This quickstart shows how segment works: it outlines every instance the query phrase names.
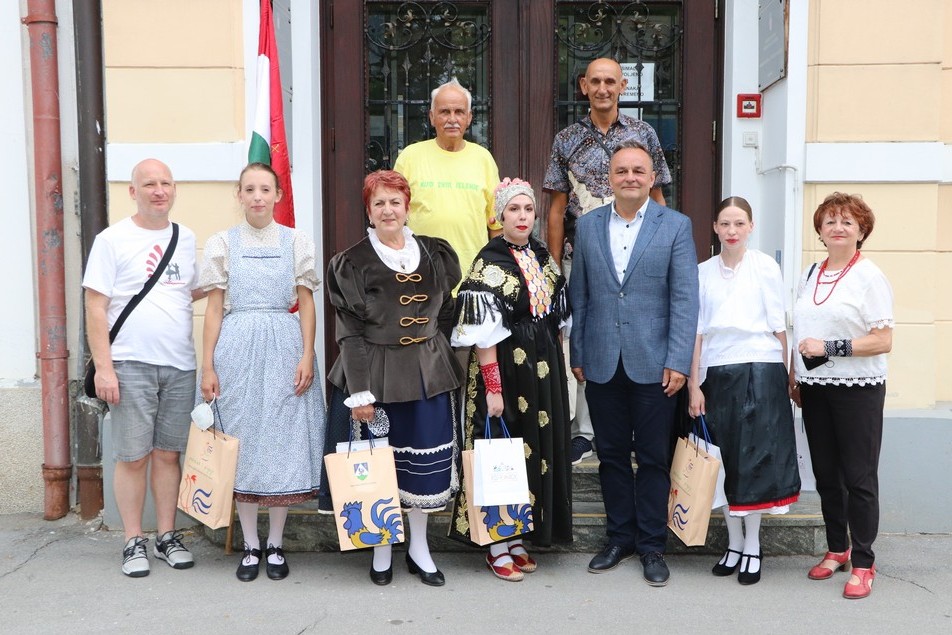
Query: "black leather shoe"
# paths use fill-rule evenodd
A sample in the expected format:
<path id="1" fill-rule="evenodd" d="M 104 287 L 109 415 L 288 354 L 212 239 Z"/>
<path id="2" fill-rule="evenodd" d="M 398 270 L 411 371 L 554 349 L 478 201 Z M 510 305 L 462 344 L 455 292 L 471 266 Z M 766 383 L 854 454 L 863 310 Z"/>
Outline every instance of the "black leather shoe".
<path id="1" fill-rule="evenodd" d="M 740 562 L 740 557 L 738 560 L 733 566 L 727 566 L 725 563 L 729 561 L 729 557 L 731 553 L 737 554 L 741 556 L 741 552 L 728 548 L 724 555 L 712 569 L 713 576 L 724 577 L 732 575 L 737 569 Z"/>
<path id="2" fill-rule="evenodd" d="M 607 545 L 600 553 L 593 557 L 588 567 L 588 571 L 592 573 L 600 573 L 614 569 L 622 562 L 634 556 L 634 549 L 628 549 L 615 545 Z"/>
<path id="3" fill-rule="evenodd" d="M 259 571 L 260 564 L 262 556 L 260 549 L 250 549 L 246 543 L 239 566 L 236 572 L 236 577 L 241 581 L 251 581 L 257 578 Z M 258 558 L 256 563 L 248 565 L 244 564 L 245 559 L 249 557 Z"/>
<path id="4" fill-rule="evenodd" d="M 445 583 L 445 578 L 442 572 L 438 570 L 434 572 L 425 572 L 417 565 L 408 552 L 406 554 L 406 562 L 409 573 L 416 575 L 417 573 L 423 583 L 430 586 L 443 586 Z"/>
<path id="5" fill-rule="evenodd" d="M 641 556 L 641 559 L 644 571 L 644 578 L 647 583 L 652 586 L 666 586 L 670 575 L 669 570 L 665 562 L 663 554 L 656 552 L 650 552 Z"/>
<path id="6" fill-rule="evenodd" d="M 393 576 L 393 568 L 392 561 L 390 567 L 384 571 L 379 571 L 375 570 L 372 563 L 369 573 L 369 577 L 374 584 L 382 586 L 388 585 L 392 582 Z"/>
<path id="7" fill-rule="evenodd" d="M 743 585 L 750 585 L 759 582 L 761 577 L 762 565 L 762 550 L 758 555 L 746 554 L 742 554 L 740 561 L 741 567 L 738 576 L 738 582 Z M 751 558 L 759 559 L 761 566 L 755 573 L 749 572 Z M 746 558 L 746 564 L 744 561 Z"/>
<path id="8" fill-rule="evenodd" d="M 282 564 L 272 564 L 269 560 L 266 564 L 266 572 L 268 577 L 273 580 L 281 580 L 287 577 L 289 573 L 289 567 L 285 558 L 282 547 L 275 547 L 269 544 L 265 552 L 266 556 L 277 555 L 282 559 Z"/>

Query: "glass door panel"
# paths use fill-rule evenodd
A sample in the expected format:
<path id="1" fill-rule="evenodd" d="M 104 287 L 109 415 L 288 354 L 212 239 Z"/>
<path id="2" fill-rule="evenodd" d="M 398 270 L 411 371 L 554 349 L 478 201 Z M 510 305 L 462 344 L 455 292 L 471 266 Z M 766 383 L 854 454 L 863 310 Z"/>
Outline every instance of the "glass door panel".
<path id="1" fill-rule="evenodd" d="M 488 52 L 491 33 L 491 3 L 487 0 L 479 2 L 419 2 L 385 2 L 369 1 L 365 3 L 366 84 L 364 110 L 366 118 L 364 168 L 367 172 L 392 166 L 400 150 L 412 143 L 433 137 L 435 133 L 429 123 L 430 94 L 433 89 L 454 77 L 473 94 L 473 122 L 468 132 L 468 138 L 488 148 L 491 137 L 490 87 L 491 57 Z"/>
<path id="2" fill-rule="evenodd" d="M 669 206 L 678 209 L 681 195 L 681 130 L 683 74 L 682 36 L 683 13 L 682 2 L 660 1 L 646 2 L 595 2 L 559 1 L 556 5 L 556 49 L 557 71 L 556 122 L 559 130 L 587 115 L 589 104 L 579 87 L 579 80 L 592 60 L 602 57 L 613 58 L 621 64 L 629 85 L 620 101 L 621 112 L 645 121 L 654 127 L 659 136 L 672 177 L 672 183 L 663 190 Z"/>

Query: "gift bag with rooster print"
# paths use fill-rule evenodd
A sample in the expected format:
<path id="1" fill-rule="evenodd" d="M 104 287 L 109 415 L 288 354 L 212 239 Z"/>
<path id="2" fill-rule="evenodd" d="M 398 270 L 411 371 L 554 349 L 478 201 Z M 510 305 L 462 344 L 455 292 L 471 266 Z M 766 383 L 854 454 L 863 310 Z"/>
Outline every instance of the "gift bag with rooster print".
<path id="1" fill-rule="evenodd" d="M 497 542 L 511 540 L 521 535 L 532 531 L 533 527 L 532 507 L 528 504 L 517 504 L 486 506 L 478 506 L 472 503 L 474 488 L 474 451 L 466 450 L 461 453 L 464 482 L 464 496 L 471 540 L 478 545 L 486 545 Z"/>
<path id="2" fill-rule="evenodd" d="M 346 451 L 329 454 L 324 457 L 331 493 L 340 548 L 344 551 L 404 542 L 404 530 L 392 447 L 377 447 L 374 442 L 369 449 L 357 451 Z"/>

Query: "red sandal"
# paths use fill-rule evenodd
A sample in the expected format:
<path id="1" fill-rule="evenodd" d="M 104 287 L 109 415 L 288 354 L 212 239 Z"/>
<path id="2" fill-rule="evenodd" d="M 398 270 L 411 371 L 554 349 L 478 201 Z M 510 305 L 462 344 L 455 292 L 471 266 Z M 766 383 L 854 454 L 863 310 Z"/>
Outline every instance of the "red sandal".
<path id="1" fill-rule="evenodd" d="M 524 574 L 517 566 L 514 561 L 504 565 L 496 565 L 495 562 L 501 558 L 509 556 L 511 558 L 507 552 L 494 557 L 492 554 L 487 554 L 486 559 L 487 565 L 495 576 L 503 580 L 515 582 L 520 581 L 524 579 Z"/>
<path id="2" fill-rule="evenodd" d="M 868 597 L 870 594 L 873 581 L 876 573 L 874 565 L 869 568 L 853 568 L 852 575 L 858 578 L 859 582 L 854 584 L 849 581 L 845 585 L 843 593 L 843 597 L 847 599 L 860 599 Z"/>
<path id="3" fill-rule="evenodd" d="M 537 563 L 529 554 L 521 542 L 518 542 L 513 544 L 509 544 L 509 554 L 518 569 L 525 573 L 531 573 L 537 570 Z M 521 553 L 514 552 L 513 549 L 519 549 Z"/>
<path id="4" fill-rule="evenodd" d="M 850 557 L 852 549 L 848 549 L 843 553 L 827 552 L 820 563 L 813 567 L 808 574 L 809 579 L 816 580 L 823 580 L 831 578 L 836 571 L 849 571 L 851 567 Z M 835 563 L 835 567 L 823 566 L 826 562 L 831 562 Z"/>

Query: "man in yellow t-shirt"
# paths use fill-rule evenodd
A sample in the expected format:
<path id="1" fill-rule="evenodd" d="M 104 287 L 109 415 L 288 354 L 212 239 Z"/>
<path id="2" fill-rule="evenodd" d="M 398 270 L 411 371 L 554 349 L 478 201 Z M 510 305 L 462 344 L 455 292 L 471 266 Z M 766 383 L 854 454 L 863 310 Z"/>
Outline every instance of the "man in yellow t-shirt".
<path id="1" fill-rule="evenodd" d="M 408 226 L 414 233 L 443 238 L 456 250 L 464 276 L 476 255 L 489 238 L 501 233 L 501 226 L 495 220 L 493 209 L 493 192 L 499 181 L 498 169 L 492 155 L 478 144 L 465 141 L 464 135 L 472 120 L 471 95 L 455 78 L 436 88 L 431 95 L 430 121 L 436 131 L 436 138 L 411 144 L 400 153 L 393 168 L 410 183 L 411 197 Z"/>

